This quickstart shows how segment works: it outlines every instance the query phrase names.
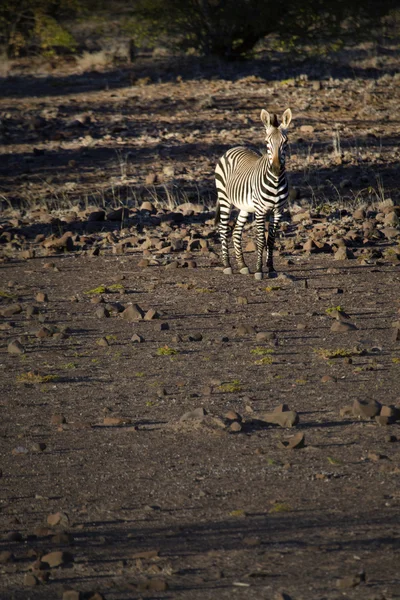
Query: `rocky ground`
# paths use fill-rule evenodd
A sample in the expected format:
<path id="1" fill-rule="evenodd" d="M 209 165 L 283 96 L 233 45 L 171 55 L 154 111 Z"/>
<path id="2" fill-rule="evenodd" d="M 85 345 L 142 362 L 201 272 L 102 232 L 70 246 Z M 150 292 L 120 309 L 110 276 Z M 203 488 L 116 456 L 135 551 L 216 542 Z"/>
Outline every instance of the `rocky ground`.
<path id="1" fill-rule="evenodd" d="M 340 63 L 278 64 L 260 61 L 235 66 L 140 61 L 125 69 L 80 74 L 71 70 L 38 76 L 19 70 L 2 82 L 1 115 L 1 324 L 1 489 L 0 594 L 3 599 L 125 600 L 144 598 L 199 599 L 229 598 L 315 600 L 357 599 L 380 600 L 400 598 L 399 556 L 400 392 L 400 256 L 397 94 L 400 81 L 393 52 L 371 56 L 366 49 Z M 279 278 L 255 281 L 252 276 L 223 275 L 219 260 L 219 242 L 213 222 L 213 166 L 224 150 L 238 143 L 262 146 L 260 108 L 281 112 L 290 105 L 295 117 L 290 136 L 291 218 L 283 223 L 275 254 Z M 244 236 L 245 257 L 254 271 L 254 230 L 249 223 Z"/>

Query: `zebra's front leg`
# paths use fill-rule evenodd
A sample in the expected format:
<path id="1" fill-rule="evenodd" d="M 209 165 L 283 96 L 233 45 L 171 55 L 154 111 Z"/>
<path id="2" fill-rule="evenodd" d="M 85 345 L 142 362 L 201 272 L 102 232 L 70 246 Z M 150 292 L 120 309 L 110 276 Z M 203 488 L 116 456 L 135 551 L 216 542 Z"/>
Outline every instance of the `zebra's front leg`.
<path id="1" fill-rule="evenodd" d="M 239 269 L 241 274 L 249 274 L 249 270 L 247 266 L 244 261 L 243 253 L 242 248 L 242 236 L 243 228 L 246 222 L 248 215 L 248 211 L 240 210 L 235 226 L 233 233 L 233 241 L 236 259 L 238 264 Z"/>
<path id="2" fill-rule="evenodd" d="M 265 215 L 256 213 L 255 218 L 257 233 L 256 239 L 257 253 L 257 261 L 256 266 L 255 279 L 260 280 L 263 278 L 262 267 L 263 256 L 263 252 L 265 245 Z"/>
<path id="3" fill-rule="evenodd" d="M 218 226 L 221 242 L 221 249 L 222 261 L 224 268 L 223 272 L 226 274 L 232 274 L 232 269 L 230 265 L 229 253 L 228 246 L 229 220 L 230 212 L 230 206 L 220 205 L 219 223 Z"/>
<path id="4" fill-rule="evenodd" d="M 276 232 L 280 221 L 283 215 L 277 213 L 270 216 L 268 229 L 267 252 L 267 260 L 266 264 L 268 271 L 268 276 L 271 278 L 278 276 L 273 265 L 273 255 L 275 240 Z"/>

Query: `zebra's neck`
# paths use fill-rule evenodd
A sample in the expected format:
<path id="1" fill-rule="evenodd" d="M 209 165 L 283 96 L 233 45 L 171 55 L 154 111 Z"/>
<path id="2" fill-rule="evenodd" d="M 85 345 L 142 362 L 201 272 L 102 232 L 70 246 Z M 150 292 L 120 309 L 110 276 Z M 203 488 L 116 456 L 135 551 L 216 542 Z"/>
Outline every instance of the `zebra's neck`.
<path id="1" fill-rule="evenodd" d="M 281 166 L 279 176 L 275 175 L 272 169 L 272 164 L 267 153 L 261 158 L 260 162 L 262 162 L 262 169 L 266 178 L 267 178 L 270 186 L 278 188 L 284 184 L 286 180 L 286 171 L 285 166 Z"/>

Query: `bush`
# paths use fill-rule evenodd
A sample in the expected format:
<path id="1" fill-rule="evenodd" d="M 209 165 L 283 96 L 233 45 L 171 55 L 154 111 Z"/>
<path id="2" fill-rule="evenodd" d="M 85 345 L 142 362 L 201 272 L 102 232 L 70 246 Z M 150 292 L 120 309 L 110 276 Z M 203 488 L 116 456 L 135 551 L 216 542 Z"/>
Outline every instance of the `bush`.
<path id="1" fill-rule="evenodd" d="M 192 48 L 204 55 L 214 55 L 230 59 L 249 56 L 259 40 L 272 33 L 278 34 L 287 46 L 301 42 L 322 43 L 327 44 L 357 37 L 358 41 L 370 37 L 372 28 L 379 25 L 381 18 L 397 7 L 397 0 L 334 0 L 287 0 L 282 4 L 272 0 L 138 0 L 133 11 L 133 32 L 138 43 L 145 41 L 154 45 L 162 38 L 164 42 L 176 49 L 185 50 Z"/>

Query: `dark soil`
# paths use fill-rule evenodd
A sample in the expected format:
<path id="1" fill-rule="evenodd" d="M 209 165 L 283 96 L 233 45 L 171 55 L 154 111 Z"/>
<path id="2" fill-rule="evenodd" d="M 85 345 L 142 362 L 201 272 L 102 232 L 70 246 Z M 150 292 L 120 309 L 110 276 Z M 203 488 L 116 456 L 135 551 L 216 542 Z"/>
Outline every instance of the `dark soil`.
<path id="1" fill-rule="evenodd" d="M 396 336 L 400 305 L 399 232 L 386 230 L 389 216 L 395 230 L 399 196 L 396 95 L 399 80 L 389 68 L 371 76 L 361 68 L 352 78 L 320 74 L 321 90 L 308 77 L 266 79 L 255 64 L 256 77 L 202 75 L 145 84 L 132 69 L 100 76 L 121 84 L 87 90 L 90 75 L 36 78 L 37 88 L 22 75 L 3 82 L 1 192 L 8 202 L 2 215 L 1 352 L 1 488 L 0 595 L 3 600 L 51 600 L 72 589 L 88 599 L 96 591 L 108 600 L 248 598 L 252 599 L 335 600 L 341 598 L 379 600 L 400 598 L 400 426 L 396 410 L 389 426 L 342 409 L 360 399 L 400 408 L 400 334 Z M 276 248 L 276 269 L 288 277 L 255 281 L 252 276 L 224 275 L 218 265 L 219 243 L 212 222 L 213 213 L 192 205 L 177 218 L 176 200 L 213 202 L 212 171 L 219 154 L 236 143 L 261 143 L 260 108 L 282 111 L 289 105 L 296 117 L 291 133 L 292 157 L 288 163 L 294 188 L 292 214 L 305 216 L 286 225 Z M 265 423 L 261 417 L 283 403 L 299 414 L 299 424 L 289 429 Z M 87 221 L 93 205 L 116 208 L 122 202 L 129 208 L 122 221 Z M 130 322 L 120 312 L 131 304 L 157 311 L 155 319 Z M 331 332 L 337 306 L 340 318 L 357 326 L 347 332 Z M 281 443 L 303 432 L 306 446 L 289 451 Z M 39 558 L 58 549 L 66 552 L 57 568 Z M 303 248 L 309 238 L 326 242 L 323 253 Z M 207 413 L 202 419 L 180 419 L 186 412 L 203 407 Z M 53 242 L 69 230 L 73 245 L 57 248 Z M 47 517 L 59 511 L 66 514 L 58 525 L 48 526 Z M 24 352 L 11 355 L 7 344 L 18 339 Z M 351 258 L 337 261 L 336 251 L 345 245 Z M 182 250 L 167 249 L 169 241 L 181 238 Z M 139 208 L 143 200 L 154 202 L 154 213 Z M 89 120 L 71 126 L 76 116 L 89 112 Z M 353 212 L 364 201 L 364 219 Z M 253 271 L 255 252 L 245 252 Z M 135 333 L 145 338 L 141 344 L 130 340 Z M 255 235 L 249 226 L 244 244 Z M 109 318 L 95 315 L 104 306 Z M 370 235 L 362 226 L 370 221 Z"/>

